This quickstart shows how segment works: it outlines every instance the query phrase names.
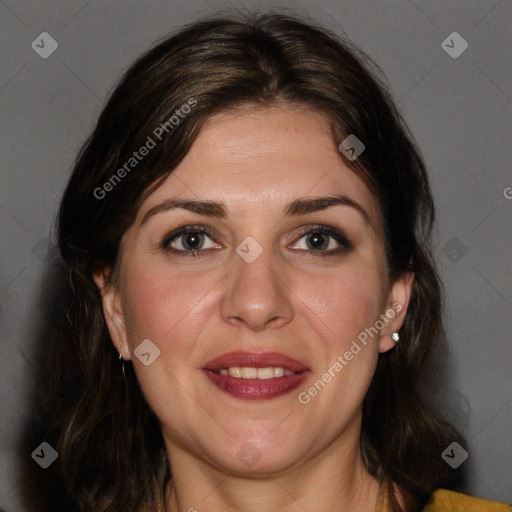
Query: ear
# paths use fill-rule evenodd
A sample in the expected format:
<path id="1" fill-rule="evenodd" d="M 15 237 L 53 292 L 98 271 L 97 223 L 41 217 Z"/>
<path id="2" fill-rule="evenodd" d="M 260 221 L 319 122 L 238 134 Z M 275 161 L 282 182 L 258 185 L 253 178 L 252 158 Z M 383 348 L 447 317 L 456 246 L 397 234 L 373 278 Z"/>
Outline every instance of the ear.
<path id="1" fill-rule="evenodd" d="M 128 347 L 126 329 L 119 287 L 112 283 L 109 279 L 112 270 L 105 268 L 100 270 L 93 272 L 93 278 L 100 291 L 102 298 L 103 311 L 106 323 L 109 330 L 110 336 L 115 348 L 125 360 L 131 360 L 130 352 Z"/>
<path id="2" fill-rule="evenodd" d="M 394 347 L 397 342 L 392 339 L 391 335 L 402 327 L 408 308 L 412 291 L 413 282 L 415 277 L 414 272 L 406 271 L 401 274 L 399 278 L 394 281 L 391 286 L 385 311 L 381 318 L 385 319 L 385 325 L 381 332 L 379 344 L 379 352 L 383 353 Z"/>

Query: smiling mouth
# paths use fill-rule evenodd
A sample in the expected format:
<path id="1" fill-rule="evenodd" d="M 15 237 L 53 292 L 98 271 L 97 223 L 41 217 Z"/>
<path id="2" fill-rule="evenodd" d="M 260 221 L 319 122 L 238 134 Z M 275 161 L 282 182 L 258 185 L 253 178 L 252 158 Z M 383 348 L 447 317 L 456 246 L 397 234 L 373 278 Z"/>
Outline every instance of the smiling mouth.
<path id="1" fill-rule="evenodd" d="M 209 381 L 222 391 L 233 397 L 249 400 L 264 400 L 273 399 L 289 393 L 301 385 L 311 372 L 307 367 L 298 361 L 278 353 L 258 353 L 234 352 L 217 357 L 202 368 L 203 373 L 208 377 Z"/>

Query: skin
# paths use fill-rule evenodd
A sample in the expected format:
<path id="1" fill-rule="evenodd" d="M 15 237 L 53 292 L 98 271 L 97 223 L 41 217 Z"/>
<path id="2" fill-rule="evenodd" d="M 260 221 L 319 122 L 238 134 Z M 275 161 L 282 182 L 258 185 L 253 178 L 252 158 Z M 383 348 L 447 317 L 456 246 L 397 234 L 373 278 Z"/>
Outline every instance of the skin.
<path id="1" fill-rule="evenodd" d="M 107 286 L 108 269 L 93 276 L 103 295 L 104 312 L 113 342 L 124 359 L 131 360 L 146 398 L 160 421 L 173 476 L 167 491 L 167 510 L 284 512 L 337 510 L 374 511 L 378 500 L 379 482 L 365 470 L 359 448 L 362 402 L 371 381 L 379 354 L 394 348 L 391 333 L 400 329 L 407 309 L 414 275 L 409 273 L 390 283 L 385 260 L 382 219 L 378 202 L 363 181 L 343 162 L 331 137 L 327 121 L 321 114 L 291 105 L 227 113 L 210 118 L 179 167 L 143 202 L 135 221 L 123 237 L 118 283 Z M 312 370 L 304 386 L 281 397 L 264 401 L 240 400 L 220 391 L 201 373 L 204 363 L 223 353 L 234 351 L 280 352 L 306 364 Z M 403 308 L 307 405 L 297 401 L 298 392 L 306 391 L 348 349 L 359 334 L 398 302 Z M 204 236 L 203 255 L 196 258 L 177 256 L 160 247 L 159 242 L 175 229 L 192 223 L 212 227 L 213 237 Z M 326 225 L 342 231 L 353 244 L 354 249 L 325 257 L 308 253 L 308 235 L 300 235 L 300 229 L 312 224 Z M 370 223 L 354 208 L 343 204 L 302 216 L 283 217 L 283 209 L 296 198 L 325 196 L 343 193 L 359 203 L 368 214 Z M 211 199 L 225 203 L 228 214 L 223 220 L 180 209 L 158 213 L 141 223 L 148 210 L 170 198 Z M 147 367 L 132 353 L 144 339 L 149 339 L 161 350 L 160 356 Z M 249 235 L 264 249 L 250 265 L 236 253 L 237 246 Z M 262 457 L 250 468 L 236 454 L 249 442 Z M 186 235 L 173 240 L 172 247 L 183 250 Z M 329 245 L 325 251 L 339 247 L 337 240 L 324 234 Z"/>

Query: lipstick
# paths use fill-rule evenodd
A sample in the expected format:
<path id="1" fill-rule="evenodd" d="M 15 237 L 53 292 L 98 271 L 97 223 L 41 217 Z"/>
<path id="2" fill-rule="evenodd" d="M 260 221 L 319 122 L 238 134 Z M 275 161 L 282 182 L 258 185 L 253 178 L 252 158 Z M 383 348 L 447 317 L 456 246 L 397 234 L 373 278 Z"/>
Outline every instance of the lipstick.
<path id="1" fill-rule="evenodd" d="M 264 400 L 276 398 L 288 393 L 299 387 L 311 372 L 308 367 L 296 360 L 282 354 L 274 352 L 262 353 L 232 352 L 221 355 L 205 364 L 202 370 L 209 380 L 221 390 L 235 397 L 250 400 Z M 257 372 L 260 368 L 273 369 L 273 377 L 268 378 L 269 370 Z M 266 376 L 262 378 L 254 378 L 258 373 Z"/>

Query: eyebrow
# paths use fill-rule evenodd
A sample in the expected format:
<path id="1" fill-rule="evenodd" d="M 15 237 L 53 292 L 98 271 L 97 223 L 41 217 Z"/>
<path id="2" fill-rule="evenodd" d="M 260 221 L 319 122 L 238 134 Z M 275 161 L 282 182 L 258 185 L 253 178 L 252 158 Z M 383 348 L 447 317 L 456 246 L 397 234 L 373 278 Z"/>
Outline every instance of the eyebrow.
<path id="1" fill-rule="evenodd" d="M 285 207 L 282 214 L 287 217 L 304 215 L 315 212 L 324 210 L 330 207 L 341 205 L 352 207 L 359 212 L 367 223 L 371 225 L 371 221 L 369 216 L 365 209 L 355 200 L 341 194 L 322 197 L 300 198 L 295 200 Z M 141 227 L 151 217 L 160 213 L 179 208 L 183 209 L 206 216 L 223 219 L 227 217 L 227 210 L 225 204 L 208 200 L 168 199 L 151 208 L 144 216 L 141 222 Z"/>

